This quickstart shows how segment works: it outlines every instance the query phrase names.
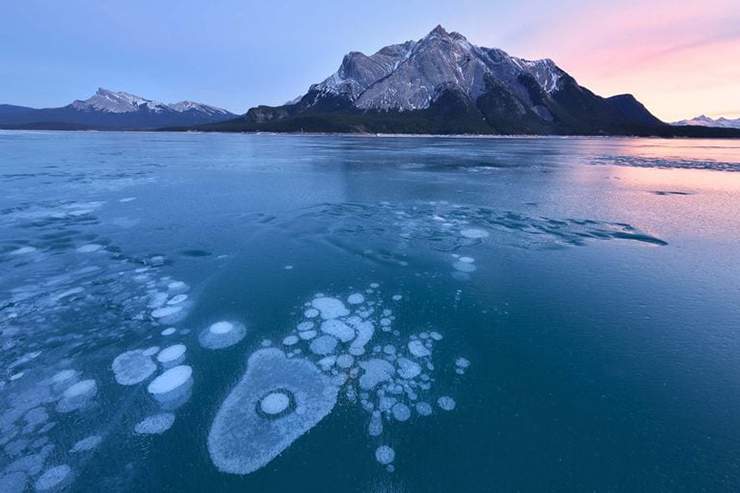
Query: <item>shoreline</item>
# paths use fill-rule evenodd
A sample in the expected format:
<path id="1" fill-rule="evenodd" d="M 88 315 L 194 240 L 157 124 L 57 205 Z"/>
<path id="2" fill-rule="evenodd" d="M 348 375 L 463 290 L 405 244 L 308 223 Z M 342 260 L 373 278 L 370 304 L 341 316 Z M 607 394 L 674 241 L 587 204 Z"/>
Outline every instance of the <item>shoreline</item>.
<path id="1" fill-rule="evenodd" d="M 734 141 L 739 139 L 740 137 L 689 137 L 685 136 L 665 137 L 659 136 L 595 135 L 540 135 L 518 134 L 497 135 L 491 134 L 382 134 L 360 133 L 332 133 L 310 132 L 236 132 L 214 131 L 198 131 L 188 130 L 182 131 L 160 130 L 131 130 L 65 129 L 6 129 L 0 128 L 0 135 L 4 133 L 112 133 L 139 134 L 179 134 L 202 135 L 210 134 L 227 135 L 270 136 L 309 137 L 391 138 L 396 139 L 446 139 L 475 140 L 480 139 L 509 140 L 564 139 L 613 139 L 617 140 L 634 139 L 665 140 L 686 140 L 690 141 L 703 140 L 719 141 L 724 140 Z"/>

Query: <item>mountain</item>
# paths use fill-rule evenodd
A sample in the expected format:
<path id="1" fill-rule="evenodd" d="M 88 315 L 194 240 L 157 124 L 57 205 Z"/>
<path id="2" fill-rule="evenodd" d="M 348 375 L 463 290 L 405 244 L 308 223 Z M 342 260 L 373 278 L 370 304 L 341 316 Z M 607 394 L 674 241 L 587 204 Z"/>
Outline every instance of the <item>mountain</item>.
<path id="1" fill-rule="evenodd" d="M 671 125 L 678 126 L 695 126 L 710 127 L 727 128 L 740 129 L 740 118 L 736 119 L 729 119 L 722 117 L 716 119 L 703 115 L 701 115 L 691 119 L 674 122 Z"/>
<path id="2" fill-rule="evenodd" d="M 200 130 L 406 133 L 479 134 L 646 134 L 671 132 L 671 128 L 655 117 L 630 94 L 606 99 L 579 85 L 574 78 L 550 60 L 527 60 L 509 55 L 500 49 L 480 47 L 472 44 L 462 35 L 438 26 L 421 40 L 388 46 L 370 56 L 354 51 L 345 56 L 337 72 L 318 84 L 312 85 L 304 96 L 279 107 L 260 106 L 251 109 L 242 117 L 226 122 L 202 126 Z"/>
<path id="3" fill-rule="evenodd" d="M 135 130 L 154 129 L 165 126 L 186 126 L 212 123 L 233 118 L 237 116 L 223 109 L 188 101 L 166 104 L 123 92 L 114 92 L 100 87 L 93 96 L 85 100 L 77 100 L 67 106 L 56 108 L 37 109 L 7 105 L 0 105 L 0 128 L 74 129 L 106 129 Z"/>
<path id="4" fill-rule="evenodd" d="M 622 94 L 607 98 L 608 101 L 621 112 L 624 117 L 636 124 L 651 126 L 661 126 L 666 124 L 650 113 L 648 109 L 631 94 Z"/>

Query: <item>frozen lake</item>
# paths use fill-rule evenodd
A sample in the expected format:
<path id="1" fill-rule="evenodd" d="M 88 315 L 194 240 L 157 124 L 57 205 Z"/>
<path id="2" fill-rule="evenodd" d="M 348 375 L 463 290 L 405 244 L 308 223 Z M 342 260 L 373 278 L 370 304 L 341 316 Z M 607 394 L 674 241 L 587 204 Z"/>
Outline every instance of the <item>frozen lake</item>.
<path id="1" fill-rule="evenodd" d="M 740 483 L 740 141 L 571 138 L 471 139 L 124 133 L 0 132 L 0 491 L 141 492 L 228 492 L 739 491 Z"/>

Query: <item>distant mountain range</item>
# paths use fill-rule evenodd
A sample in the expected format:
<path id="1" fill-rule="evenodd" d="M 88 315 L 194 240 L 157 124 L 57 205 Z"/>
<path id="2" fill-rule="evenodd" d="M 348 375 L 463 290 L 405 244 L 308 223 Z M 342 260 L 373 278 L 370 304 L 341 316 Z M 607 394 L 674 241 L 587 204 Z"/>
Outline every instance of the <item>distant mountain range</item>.
<path id="1" fill-rule="evenodd" d="M 146 99 L 132 94 L 99 88 L 93 96 L 86 100 L 77 100 L 65 107 L 40 109 L 9 105 L 0 105 L 0 128 L 55 129 L 101 129 L 132 130 L 155 129 L 168 126 L 187 126 L 204 124 L 233 119 L 236 115 L 223 109 L 189 101 L 183 101 L 172 104 L 166 104 Z"/>
<path id="2" fill-rule="evenodd" d="M 242 117 L 229 121 L 200 126 L 198 130 L 225 131 L 390 133 L 435 134 L 535 134 L 580 135 L 731 136 L 739 133 L 692 127 L 673 127 L 659 120 L 630 94 L 604 98 L 579 85 L 575 79 L 549 59 L 531 61 L 509 55 L 500 49 L 480 47 L 472 44 L 462 35 L 438 26 L 421 40 L 388 46 L 369 56 L 354 51 L 345 56 L 338 71 L 323 81 L 310 87 L 306 93 L 295 100 L 278 107 L 260 106 L 251 109 Z"/>
<path id="3" fill-rule="evenodd" d="M 672 123 L 672 125 L 681 126 L 697 126 L 710 127 L 727 128 L 740 129 L 740 118 L 736 119 L 729 119 L 722 117 L 716 119 L 703 115 L 701 115 L 694 118 L 686 120 L 683 120 Z"/>
<path id="4" fill-rule="evenodd" d="M 259 132 L 458 134 L 601 135 L 626 135 L 672 137 L 740 137 L 740 129 L 710 127 L 697 120 L 674 126 L 662 122 L 632 95 L 625 94 L 604 98 L 579 85 L 575 79 L 549 59 L 527 60 L 509 55 L 500 49 L 475 46 L 461 35 L 438 26 L 422 39 L 389 46 L 370 56 L 357 52 L 347 54 L 336 72 L 322 82 L 312 85 L 305 94 L 281 106 L 256 106 L 240 117 L 222 109 L 187 101 L 167 105 L 129 94 L 101 89 L 90 99 L 75 102 L 62 108 L 38 109 L 0 105 L 0 128 L 121 129 L 142 129 Z"/>

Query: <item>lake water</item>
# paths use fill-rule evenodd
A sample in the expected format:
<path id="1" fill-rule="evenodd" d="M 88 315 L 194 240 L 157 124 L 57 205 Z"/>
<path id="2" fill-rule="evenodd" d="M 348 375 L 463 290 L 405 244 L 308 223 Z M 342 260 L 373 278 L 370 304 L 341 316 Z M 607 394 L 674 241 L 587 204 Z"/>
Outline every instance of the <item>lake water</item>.
<path id="1" fill-rule="evenodd" d="M 260 492 L 740 491 L 740 142 L 724 141 L 571 138 L 495 139 L 398 138 L 190 134 L 2 132 L 0 140 L 0 491 L 149 492 Z"/>

